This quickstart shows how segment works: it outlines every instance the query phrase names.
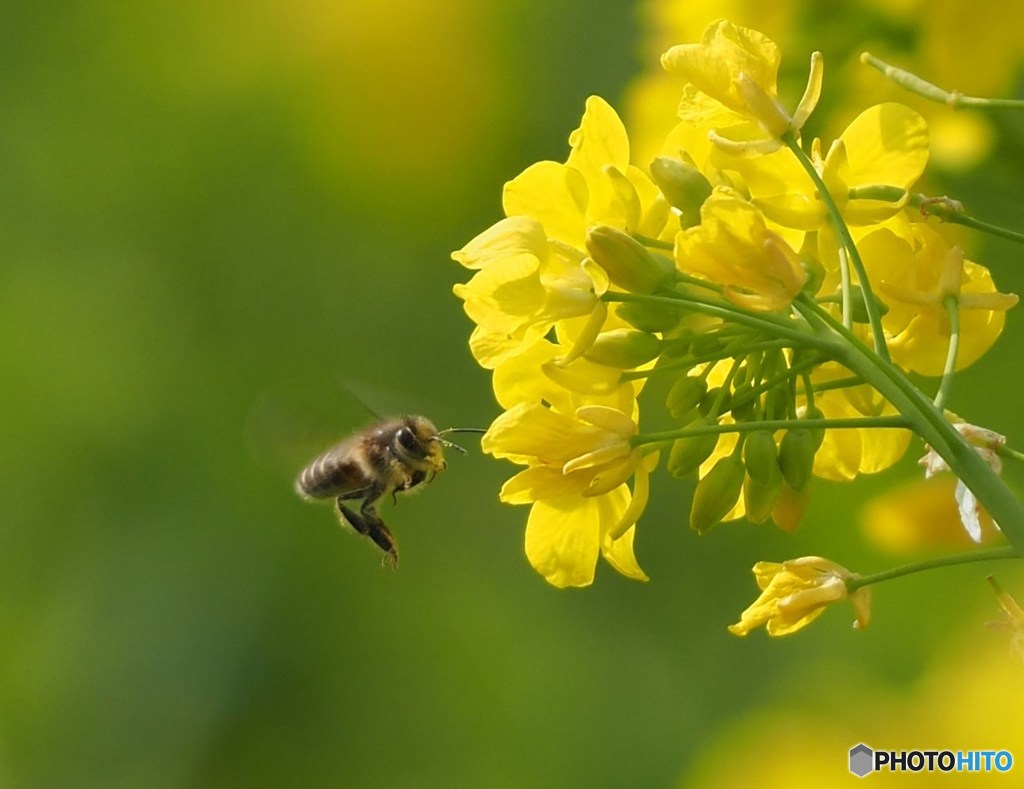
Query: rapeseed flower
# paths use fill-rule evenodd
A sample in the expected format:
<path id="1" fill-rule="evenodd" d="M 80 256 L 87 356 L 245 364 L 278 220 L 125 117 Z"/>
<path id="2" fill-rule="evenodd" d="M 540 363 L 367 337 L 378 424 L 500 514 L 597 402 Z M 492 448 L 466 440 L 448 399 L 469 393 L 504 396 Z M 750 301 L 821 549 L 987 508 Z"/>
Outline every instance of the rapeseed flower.
<path id="1" fill-rule="evenodd" d="M 809 556 L 780 563 L 758 562 L 753 569 L 756 581 L 762 593 L 756 601 L 744 611 L 739 622 L 729 626 L 730 632 L 742 636 L 764 624 L 769 635 L 776 636 L 788 635 L 801 629 L 820 616 L 829 605 L 849 599 L 854 606 L 856 617 L 855 627 L 866 628 L 870 618 L 870 587 L 861 587 L 851 594 L 847 587 L 847 581 L 859 577 L 840 565 L 821 557 Z"/>

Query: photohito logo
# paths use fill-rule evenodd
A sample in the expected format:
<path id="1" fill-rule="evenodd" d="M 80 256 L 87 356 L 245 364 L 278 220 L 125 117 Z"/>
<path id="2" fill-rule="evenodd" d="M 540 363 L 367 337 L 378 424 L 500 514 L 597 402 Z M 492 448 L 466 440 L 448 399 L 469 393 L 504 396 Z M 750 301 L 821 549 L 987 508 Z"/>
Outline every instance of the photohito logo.
<path id="1" fill-rule="evenodd" d="M 849 772 L 862 778 L 873 772 L 885 770 L 892 772 L 1006 772 L 1013 768 L 1013 755 L 1007 750 L 976 750 L 962 751 L 940 750 L 874 750 L 862 742 L 849 750 Z"/>

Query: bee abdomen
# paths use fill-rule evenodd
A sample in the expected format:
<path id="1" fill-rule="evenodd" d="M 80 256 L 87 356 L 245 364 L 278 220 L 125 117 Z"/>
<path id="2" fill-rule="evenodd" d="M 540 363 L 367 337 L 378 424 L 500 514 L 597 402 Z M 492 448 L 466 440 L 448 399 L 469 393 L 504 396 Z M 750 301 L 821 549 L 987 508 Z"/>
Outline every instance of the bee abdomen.
<path id="1" fill-rule="evenodd" d="M 312 461 L 300 474 L 296 482 L 296 490 L 302 495 L 312 498 L 328 498 L 368 487 L 370 483 L 366 470 L 348 454 L 332 449 Z"/>

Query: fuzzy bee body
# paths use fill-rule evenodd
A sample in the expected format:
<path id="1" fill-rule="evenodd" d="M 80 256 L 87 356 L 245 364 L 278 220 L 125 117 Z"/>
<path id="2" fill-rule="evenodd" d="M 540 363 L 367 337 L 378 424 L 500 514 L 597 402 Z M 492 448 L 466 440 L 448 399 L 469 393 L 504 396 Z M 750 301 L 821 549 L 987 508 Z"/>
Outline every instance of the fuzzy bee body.
<path id="1" fill-rule="evenodd" d="M 296 492 L 308 499 L 335 499 L 338 513 L 342 521 L 369 538 L 384 552 L 384 563 L 396 568 L 398 563 L 397 543 L 377 511 L 377 504 L 384 497 L 411 490 L 430 481 L 446 467 L 442 445 L 449 445 L 429 419 L 413 415 L 383 421 L 366 428 L 324 452 L 306 466 L 296 480 Z M 358 512 L 345 503 L 361 499 Z"/>

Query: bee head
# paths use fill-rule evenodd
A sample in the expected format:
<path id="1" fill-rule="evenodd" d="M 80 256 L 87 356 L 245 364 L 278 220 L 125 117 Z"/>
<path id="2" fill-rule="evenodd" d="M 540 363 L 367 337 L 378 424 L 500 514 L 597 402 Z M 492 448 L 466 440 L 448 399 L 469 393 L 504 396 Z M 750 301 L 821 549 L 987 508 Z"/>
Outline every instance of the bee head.
<path id="1" fill-rule="evenodd" d="M 413 467 L 425 470 L 439 471 L 446 467 L 442 447 L 443 441 L 439 436 L 438 430 L 431 421 L 421 416 L 410 416 L 403 419 L 394 436 L 393 448 L 398 457 Z"/>

